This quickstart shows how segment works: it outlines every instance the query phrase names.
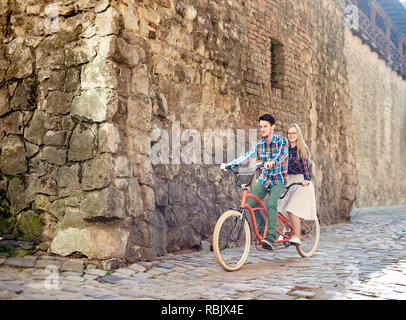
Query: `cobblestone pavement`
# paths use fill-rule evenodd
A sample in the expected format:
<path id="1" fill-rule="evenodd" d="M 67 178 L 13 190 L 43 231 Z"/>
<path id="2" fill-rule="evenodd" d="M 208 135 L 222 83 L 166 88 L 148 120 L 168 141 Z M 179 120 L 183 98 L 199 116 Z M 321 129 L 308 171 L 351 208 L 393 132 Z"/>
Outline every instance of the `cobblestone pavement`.
<path id="1" fill-rule="evenodd" d="M 0 258 L 0 299 L 171 299 L 207 299 L 211 300 L 282 299 L 406 299 L 406 206 L 396 206 L 357 210 L 353 212 L 351 223 L 322 227 L 320 245 L 315 255 L 310 258 L 301 258 L 293 247 L 273 252 L 257 251 L 253 246 L 248 260 L 242 269 L 236 272 L 226 272 L 218 266 L 212 252 L 198 252 L 186 254 L 170 255 L 153 262 L 131 264 L 111 272 L 95 268 L 79 259 L 66 259 L 49 256 L 35 256 Z"/>

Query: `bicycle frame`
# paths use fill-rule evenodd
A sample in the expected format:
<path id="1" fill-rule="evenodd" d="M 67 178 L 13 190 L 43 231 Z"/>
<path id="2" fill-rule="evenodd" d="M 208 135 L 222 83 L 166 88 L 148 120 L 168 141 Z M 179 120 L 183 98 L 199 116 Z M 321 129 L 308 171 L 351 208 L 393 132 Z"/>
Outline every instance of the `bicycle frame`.
<path id="1" fill-rule="evenodd" d="M 250 213 L 252 223 L 256 238 L 260 242 L 266 238 L 267 229 L 268 225 L 268 214 L 266 209 L 262 201 L 256 196 L 252 194 L 248 193 L 247 189 L 243 190 L 242 198 L 240 206 L 241 210 L 247 209 Z M 277 229 L 277 234 L 282 237 L 282 239 L 274 241 L 275 244 L 281 243 L 285 243 L 289 242 L 293 235 L 293 229 L 290 223 L 291 222 L 278 212 L 277 215 L 277 220 L 283 223 L 286 227 L 289 232 L 289 235 L 284 234 Z M 260 236 L 255 217 L 254 211 L 262 211 L 265 217 L 265 222 L 264 235 Z M 304 235 L 305 236 L 300 236 L 300 241 L 310 236 L 313 232 L 304 222 L 302 218 L 299 219 L 301 223 L 309 232 Z M 259 207 L 253 208 L 246 203 L 247 198 L 251 198 L 257 202 L 261 206 Z"/>
<path id="2" fill-rule="evenodd" d="M 255 170 L 250 179 L 248 184 L 243 185 L 238 183 L 238 178 L 239 174 L 232 167 L 230 168 L 233 173 L 235 177 L 235 184 L 239 187 L 243 188 L 242 201 L 241 199 L 240 210 L 242 214 L 243 212 L 243 217 L 245 217 L 244 213 L 244 209 L 248 209 L 250 213 L 254 231 L 257 239 L 260 242 L 267 237 L 266 236 L 268 224 L 268 214 L 266 209 L 262 201 L 256 196 L 252 194 L 248 193 L 248 188 L 251 184 L 254 176 Z M 290 223 L 291 222 L 278 212 L 277 215 L 277 220 L 281 222 L 286 226 L 288 231 L 290 231 L 289 236 L 288 236 L 277 230 L 277 234 L 283 239 L 274 241 L 275 244 L 282 243 L 288 243 L 293 236 L 293 229 Z M 254 211 L 261 210 L 265 216 L 265 224 L 264 233 L 261 238 L 261 236 L 259 233 L 255 217 Z M 301 241 L 302 240 L 311 235 L 313 232 L 304 222 L 302 218 L 299 218 L 301 223 L 309 232 L 304 235 L 299 237 Z M 246 202 L 247 198 L 251 198 L 255 200 L 261 207 L 255 208 L 251 208 Z M 286 188 L 285 193 L 280 197 L 282 198 L 286 195 L 286 191 L 292 186 L 301 183 L 293 183 Z"/>

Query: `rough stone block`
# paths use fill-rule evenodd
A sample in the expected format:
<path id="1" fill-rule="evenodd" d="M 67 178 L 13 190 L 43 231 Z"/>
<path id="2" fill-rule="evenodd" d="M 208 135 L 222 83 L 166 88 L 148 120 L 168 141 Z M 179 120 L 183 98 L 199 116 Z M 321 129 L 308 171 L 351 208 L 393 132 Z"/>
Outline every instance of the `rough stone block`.
<path id="1" fill-rule="evenodd" d="M 95 148 L 94 144 L 96 136 L 96 127 L 94 126 L 86 129 L 82 129 L 80 125 L 78 125 L 73 132 L 70 141 L 68 152 L 68 159 L 74 161 L 81 161 L 89 159 L 93 157 Z"/>
<path id="2" fill-rule="evenodd" d="M 10 180 L 7 193 L 7 197 L 10 201 L 11 207 L 15 214 L 16 214 L 25 209 L 29 207 L 29 199 L 27 199 L 27 197 L 25 193 L 25 189 L 24 185 L 21 180 L 22 179 L 16 178 L 14 178 Z"/>
<path id="3" fill-rule="evenodd" d="M 132 176 L 132 169 L 131 164 L 127 157 L 125 156 L 119 156 L 114 159 L 114 173 L 115 177 L 121 178 L 130 177 Z"/>
<path id="4" fill-rule="evenodd" d="M 25 173 L 27 170 L 27 164 L 25 152 L 25 148 L 24 143 L 19 136 L 10 135 L 12 136 L 5 137 L 3 141 L 1 154 L 0 157 L 0 170 L 5 174 L 13 175 Z"/>
<path id="5" fill-rule="evenodd" d="M 47 113 L 54 114 L 68 114 L 71 110 L 71 104 L 73 96 L 73 94 L 59 91 L 54 91 L 50 92 L 47 99 L 46 108 Z"/>
<path id="6" fill-rule="evenodd" d="M 100 225 L 93 225 L 77 228 L 69 228 L 65 230 L 58 230 L 58 232 L 51 244 L 51 252 L 55 254 L 66 256 L 76 251 L 85 255 L 90 259 L 96 258 L 101 259 L 105 259 L 121 257 L 124 258 L 129 234 L 128 230 L 119 226 L 108 224 Z"/>
<path id="7" fill-rule="evenodd" d="M 66 149 L 63 149 L 52 146 L 45 146 L 40 152 L 40 159 L 48 162 L 52 164 L 61 165 L 65 164 L 66 160 L 66 153 L 67 153 Z"/>
<path id="8" fill-rule="evenodd" d="M 45 125 L 45 124 L 47 117 L 45 113 L 39 110 L 35 111 L 33 117 L 30 122 L 28 127 L 24 129 L 24 138 L 30 142 L 38 145 L 42 144 L 42 140 L 46 132 Z"/>
<path id="9" fill-rule="evenodd" d="M 102 152 L 117 153 L 120 149 L 121 140 L 119 128 L 115 125 L 111 123 L 104 123 L 100 126 L 99 135 L 99 150 Z"/>
<path id="10" fill-rule="evenodd" d="M 103 154 L 98 157 L 94 159 L 88 161 L 84 163 L 83 167 L 82 182 L 82 190 L 89 190 L 100 189 L 107 186 L 111 181 L 112 171 L 112 163 L 110 155 L 106 154 Z"/>
<path id="11" fill-rule="evenodd" d="M 105 12 L 98 14 L 95 21 L 96 29 L 96 33 L 100 36 L 104 36 L 111 35 L 113 34 L 118 35 L 119 31 L 119 15 L 118 11 L 114 8 L 110 7 Z"/>
<path id="12" fill-rule="evenodd" d="M 79 164 L 73 164 L 75 165 L 67 166 L 63 166 L 59 168 L 56 176 L 56 180 L 59 187 L 65 187 L 73 190 L 74 189 L 78 189 L 79 187 L 79 175 L 78 177 L 80 166 L 79 168 Z"/>
<path id="13" fill-rule="evenodd" d="M 112 91 L 108 89 L 95 89 L 91 90 L 83 91 L 81 95 L 74 98 L 72 104 L 72 110 L 71 114 L 74 116 L 96 122 L 102 122 L 112 118 L 115 114 L 117 110 L 118 106 L 118 102 L 116 94 Z"/>

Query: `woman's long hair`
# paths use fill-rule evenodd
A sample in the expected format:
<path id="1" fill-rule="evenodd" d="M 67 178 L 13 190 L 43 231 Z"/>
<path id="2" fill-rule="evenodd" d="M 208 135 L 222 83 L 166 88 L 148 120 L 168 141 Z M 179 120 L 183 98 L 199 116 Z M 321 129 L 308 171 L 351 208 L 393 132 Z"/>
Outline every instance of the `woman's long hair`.
<path id="1" fill-rule="evenodd" d="M 294 127 L 296 128 L 298 133 L 297 138 L 298 136 L 297 143 L 298 154 L 301 159 L 305 159 L 309 161 L 311 164 L 311 156 L 309 147 L 306 144 L 303 138 L 302 132 L 298 124 L 294 123 L 292 123 L 292 124 L 288 126 L 286 135 L 290 128 Z"/>

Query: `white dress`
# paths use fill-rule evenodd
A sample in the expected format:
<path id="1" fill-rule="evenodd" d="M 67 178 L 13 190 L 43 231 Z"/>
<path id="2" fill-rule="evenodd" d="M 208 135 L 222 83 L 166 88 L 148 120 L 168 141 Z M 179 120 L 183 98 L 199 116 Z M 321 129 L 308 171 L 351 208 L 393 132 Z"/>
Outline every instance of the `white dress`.
<path id="1" fill-rule="evenodd" d="M 277 207 L 278 212 L 280 212 L 286 217 L 288 217 L 287 211 L 297 216 L 306 220 L 317 220 L 317 215 L 315 193 L 314 187 L 311 181 L 308 186 L 304 186 L 296 185 L 291 187 L 288 191 L 285 197 L 279 200 Z M 288 177 L 287 187 L 288 186 L 293 183 L 298 182 L 302 182 L 304 179 L 303 174 L 290 174 Z"/>

